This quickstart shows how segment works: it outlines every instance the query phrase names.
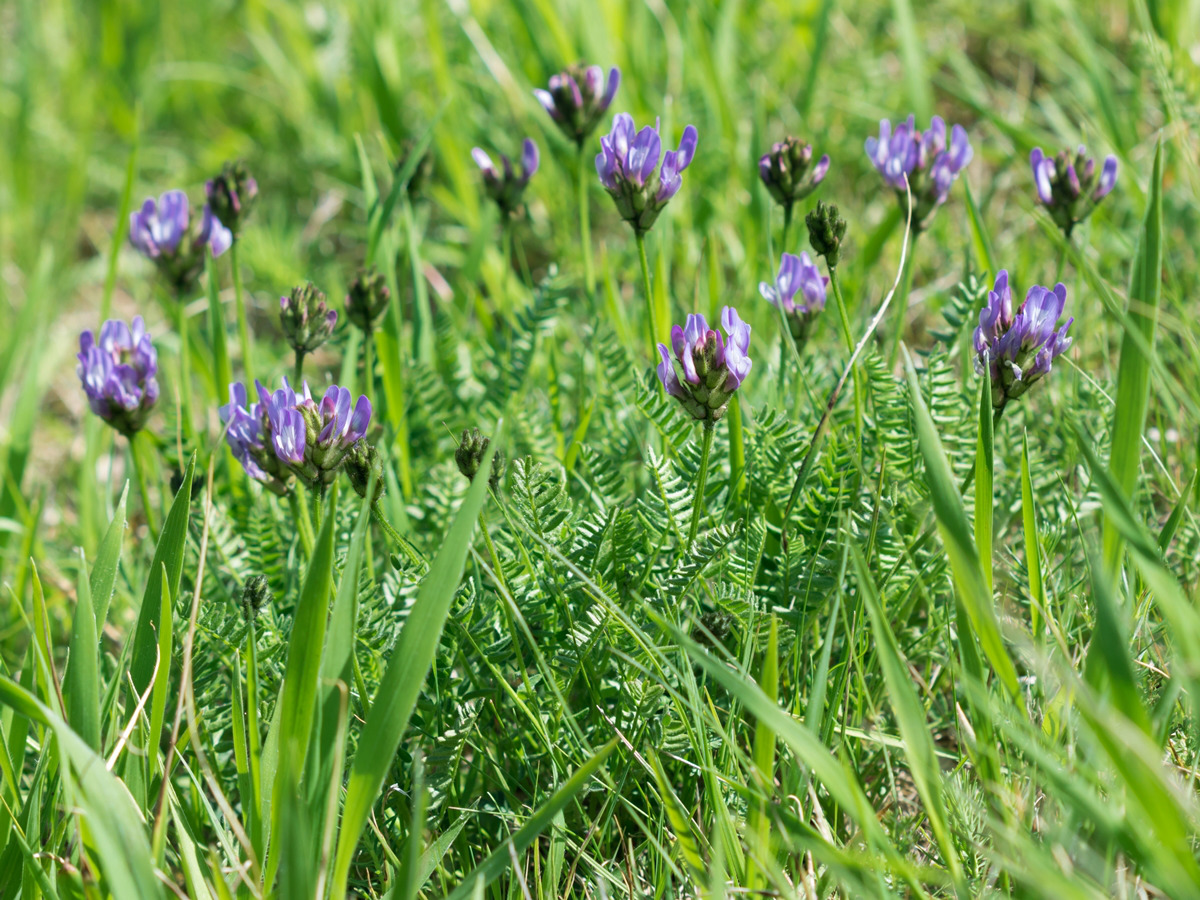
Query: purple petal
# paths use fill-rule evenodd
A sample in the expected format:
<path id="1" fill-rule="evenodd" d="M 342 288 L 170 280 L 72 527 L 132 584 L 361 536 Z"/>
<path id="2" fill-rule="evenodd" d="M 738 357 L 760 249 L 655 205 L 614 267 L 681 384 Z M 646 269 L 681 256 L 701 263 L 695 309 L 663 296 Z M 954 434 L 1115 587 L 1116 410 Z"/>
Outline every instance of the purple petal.
<path id="1" fill-rule="evenodd" d="M 360 395 L 355 405 L 354 411 L 350 421 L 349 431 L 346 437 L 347 443 L 351 443 L 365 436 L 370 424 L 372 409 L 369 399 L 364 395 Z"/>
<path id="2" fill-rule="evenodd" d="M 698 135 L 695 127 L 689 124 L 684 130 L 676 155 L 677 171 L 681 172 L 689 166 L 694 157 L 698 139 Z"/>
<path id="3" fill-rule="evenodd" d="M 820 159 L 812 171 L 812 186 L 815 187 L 823 181 L 828 171 L 830 164 L 830 157 L 826 153 Z"/>
<path id="4" fill-rule="evenodd" d="M 474 147 L 471 152 L 471 155 L 476 164 L 485 176 L 497 177 L 497 172 L 493 163 L 488 154 L 479 147 Z"/>
<path id="5" fill-rule="evenodd" d="M 560 120 L 561 116 L 556 107 L 553 97 L 548 91 L 539 88 L 533 90 L 533 94 L 549 115 L 556 121 Z"/>
<path id="6" fill-rule="evenodd" d="M 525 138 L 522 145 L 522 154 L 521 161 L 523 177 L 526 182 L 537 171 L 539 164 L 539 154 L 537 146 L 531 138 Z"/>
<path id="7" fill-rule="evenodd" d="M 614 66 L 610 69 L 607 80 L 606 88 L 597 108 L 597 113 L 603 113 L 609 106 L 614 98 L 621 80 L 621 74 L 619 68 Z"/>
<path id="8" fill-rule="evenodd" d="M 1110 155 L 1105 159 L 1097 187 L 1094 195 L 1094 199 L 1099 200 L 1112 191 L 1116 183 L 1118 168 L 1118 162 L 1116 156 Z"/>

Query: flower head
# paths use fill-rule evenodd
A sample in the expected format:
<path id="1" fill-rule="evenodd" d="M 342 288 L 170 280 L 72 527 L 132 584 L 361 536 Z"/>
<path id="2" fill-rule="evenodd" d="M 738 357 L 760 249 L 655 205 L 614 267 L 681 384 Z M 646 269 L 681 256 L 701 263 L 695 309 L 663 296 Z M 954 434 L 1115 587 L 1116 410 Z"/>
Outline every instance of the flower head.
<path id="1" fill-rule="evenodd" d="M 596 156 L 596 167 L 601 183 L 613 198 L 620 214 L 640 235 L 647 232 L 668 202 L 678 191 L 682 182 L 681 175 L 694 158 L 697 142 L 697 131 L 692 125 L 686 126 L 677 149 L 662 154 L 662 141 L 657 120 L 655 127 L 645 126 L 638 132 L 631 116 L 627 112 L 614 116 L 612 132 L 601 138 L 601 153 Z M 656 168 L 659 176 L 656 184 L 653 178 Z M 660 155 L 663 163 L 659 168 Z"/>
<path id="2" fill-rule="evenodd" d="M 840 260 L 841 247 L 847 226 L 845 219 L 841 217 L 836 204 L 827 204 L 823 201 L 818 201 L 817 206 L 807 214 L 805 220 L 809 235 L 811 247 L 818 256 L 824 256 L 830 269 L 836 268 Z"/>
<path id="3" fill-rule="evenodd" d="M 258 194 L 257 182 L 249 172 L 243 162 L 239 161 L 225 163 L 220 174 L 206 182 L 206 194 L 209 207 L 220 222 L 229 229 L 233 238 L 240 236 L 241 229 L 253 206 Z"/>
<path id="4" fill-rule="evenodd" d="M 1086 148 L 1081 144 L 1073 157 L 1065 150 L 1056 157 L 1047 157 L 1039 146 L 1031 152 L 1030 159 L 1038 200 L 1048 211 L 1055 222 L 1068 238 L 1075 225 L 1087 218 L 1103 198 L 1113 190 L 1117 178 L 1118 162 L 1115 156 L 1108 155 L 1098 173 L 1094 160 L 1086 155 Z"/>
<path id="5" fill-rule="evenodd" d="M 749 374 L 752 364 L 748 355 L 751 327 L 742 321 L 733 307 L 727 306 L 722 309 L 721 324 L 727 334 L 724 342 L 719 331 L 710 328 L 703 314 L 689 314 L 684 327 L 674 326 L 671 333 L 672 349 L 684 376 L 681 380 L 668 348 L 662 343 L 657 344 L 661 359 L 656 372 L 667 393 L 676 398 L 696 420 L 714 422 L 723 416 L 729 399 Z"/>
<path id="6" fill-rule="evenodd" d="M 302 356 L 318 348 L 331 337 L 337 321 L 337 312 L 327 308 L 325 294 L 309 281 L 293 288 L 289 296 L 280 297 L 281 325 L 285 338 L 296 353 Z"/>
<path id="7" fill-rule="evenodd" d="M 606 78 L 602 68 L 597 65 L 590 66 L 574 65 L 552 76 L 547 89 L 534 89 L 534 95 L 562 132 L 580 147 L 595 128 L 610 106 L 620 83 L 620 70 L 616 67 L 610 68 Z"/>
<path id="8" fill-rule="evenodd" d="M 536 172 L 539 166 L 539 154 L 537 146 L 529 137 L 522 142 L 521 169 L 519 174 L 514 171 L 511 161 L 506 155 L 501 156 L 501 170 L 498 170 L 486 152 L 476 146 L 471 152 L 472 158 L 480 169 L 483 177 L 485 192 L 497 205 L 505 216 L 515 215 L 521 208 L 523 194 L 530 179 Z"/>
<path id="9" fill-rule="evenodd" d="M 365 269 L 361 269 L 351 283 L 344 304 L 347 319 L 361 330 L 369 334 L 373 331 L 389 305 L 390 293 L 384 277 L 375 266 Z"/>
<path id="10" fill-rule="evenodd" d="M 92 411 L 126 437 L 130 437 L 142 428 L 159 395 L 159 387 L 156 380 L 157 364 L 156 352 L 141 316 L 133 318 L 132 327 L 119 320 L 108 320 L 102 325 L 98 339 L 90 329 L 81 334 L 77 370 Z"/>
<path id="11" fill-rule="evenodd" d="M 140 210 L 131 213 L 129 239 L 131 244 L 154 263 L 161 273 L 179 294 L 194 286 L 203 267 L 203 252 L 207 248 L 215 258 L 224 253 L 232 243 L 233 236 L 207 204 L 198 220 L 191 216 L 187 196 L 182 190 L 165 192 L 157 202 L 152 198 L 146 198 Z"/>
<path id="12" fill-rule="evenodd" d="M 375 479 L 371 503 L 378 501 L 385 491 L 385 479 L 382 458 L 376 448 L 360 438 L 352 447 L 345 458 L 344 467 L 353 488 L 360 497 L 366 498 L 367 492 L 371 487 L 371 477 Z"/>
<path id="13" fill-rule="evenodd" d="M 287 493 L 292 476 L 296 476 L 312 489 L 331 484 L 354 444 L 366 435 L 372 412 L 369 399 L 361 395 L 354 404 L 349 390 L 331 384 L 319 404 L 314 400 L 307 384 L 298 393 L 284 377 L 281 388 L 271 391 L 256 381 L 258 403 L 249 404 L 246 387 L 239 382 L 230 386 L 230 403 L 220 408 L 219 414 L 226 427 L 226 439 L 234 455 L 251 476 L 279 494 Z"/>
<path id="14" fill-rule="evenodd" d="M 798 256 L 786 252 L 782 256 L 779 271 L 774 285 L 760 281 L 759 290 L 764 299 L 783 310 L 793 339 L 798 349 L 802 350 L 806 343 L 816 316 L 824 309 L 828 277 L 822 276 L 819 269 L 805 251 Z"/>
<path id="15" fill-rule="evenodd" d="M 784 141 L 774 144 L 771 151 L 759 159 L 760 178 L 773 198 L 786 209 L 815 191 L 827 174 L 830 162 L 829 155 L 823 155 L 813 165 L 813 149 L 811 145 L 790 135 Z"/>
<path id="16" fill-rule="evenodd" d="M 879 138 L 869 137 L 865 142 L 866 152 L 885 182 L 897 192 L 900 202 L 904 204 L 906 178 L 915 205 L 912 214 L 912 227 L 917 230 L 924 229 L 938 206 L 945 202 L 953 183 L 974 155 L 966 131 L 961 125 L 954 125 L 947 145 L 947 128 L 943 119 L 934 115 L 929 129 L 923 133 L 915 129 L 915 117 L 911 115 L 893 130 L 889 120 L 881 120 Z"/>
<path id="17" fill-rule="evenodd" d="M 463 430 L 454 457 L 461 474 L 469 481 L 473 481 L 479 470 L 490 444 L 490 439 L 475 428 Z M 498 448 L 492 458 L 489 480 L 489 486 L 494 492 L 498 489 L 504 474 L 505 464 L 504 455 Z"/>
<path id="18" fill-rule="evenodd" d="M 1067 334 L 1074 318 L 1058 326 L 1066 301 L 1066 287 L 1060 283 L 1052 289 L 1036 285 L 1030 287 L 1024 302 L 1014 313 L 1007 270 L 1000 270 L 986 307 L 979 312 L 979 324 L 974 333 L 975 365 L 977 373 L 984 374 L 985 367 L 991 381 L 993 408 L 1002 409 L 1009 400 L 1019 397 L 1051 369 L 1053 360 L 1070 346 L 1072 339 Z"/>

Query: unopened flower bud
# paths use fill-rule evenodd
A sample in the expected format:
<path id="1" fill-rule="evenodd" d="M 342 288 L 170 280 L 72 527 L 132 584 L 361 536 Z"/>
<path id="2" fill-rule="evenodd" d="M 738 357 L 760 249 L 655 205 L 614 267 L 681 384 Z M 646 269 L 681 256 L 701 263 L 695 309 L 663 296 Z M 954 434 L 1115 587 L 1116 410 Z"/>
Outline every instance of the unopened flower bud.
<path id="1" fill-rule="evenodd" d="M 224 226 L 229 229 L 235 239 L 240 236 L 241 228 L 249 214 L 257 197 L 258 189 L 256 181 L 248 171 L 244 163 L 240 161 L 225 163 L 220 174 L 206 183 L 206 190 L 209 207 Z"/>
<path id="2" fill-rule="evenodd" d="M 249 578 L 244 585 L 241 599 L 243 614 L 248 621 L 253 619 L 263 607 L 271 602 L 273 597 L 268 578 L 264 575 L 258 574 Z"/>
<path id="3" fill-rule="evenodd" d="M 459 445 L 455 452 L 455 460 L 461 473 L 469 480 L 473 481 L 490 445 L 490 440 L 480 432 L 478 427 L 462 431 Z M 504 473 L 505 464 L 503 455 L 498 449 L 492 459 L 489 485 L 493 491 L 497 490 Z"/>
<path id="4" fill-rule="evenodd" d="M 811 145 L 795 137 L 789 136 L 784 141 L 774 144 L 771 151 L 759 159 L 759 176 L 774 200 L 786 210 L 815 191 L 827 174 L 830 163 L 829 155 L 822 155 L 814 166 L 813 161 L 813 149 Z"/>
<path id="5" fill-rule="evenodd" d="M 377 502 L 384 493 L 385 487 L 382 460 L 375 447 L 360 439 L 354 445 L 346 456 L 344 463 L 345 470 L 354 489 L 360 497 L 366 498 L 373 475 L 375 479 L 374 488 L 371 503 Z"/>
<path id="6" fill-rule="evenodd" d="M 310 282 L 294 287 L 289 297 L 281 297 L 281 323 L 285 338 L 297 353 L 306 354 L 316 349 L 331 337 L 337 318 L 337 312 L 327 308 L 325 295 Z"/>
<path id="7" fill-rule="evenodd" d="M 390 297 L 384 276 L 373 266 L 366 269 L 360 269 L 354 280 L 350 284 L 345 301 L 345 311 L 347 319 L 359 329 L 369 334 L 374 331 L 380 318 L 387 309 Z"/>
<path id="8" fill-rule="evenodd" d="M 848 224 L 840 215 L 836 204 L 827 204 L 823 201 L 818 201 L 816 208 L 809 212 L 805 220 L 809 232 L 810 244 L 817 255 L 825 257 L 827 265 L 832 269 L 838 265 L 842 241 Z"/>
<path id="9" fill-rule="evenodd" d="M 432 176 L 434 165 L 433 156 L 427 148 L 418 161 L 409 178 L 406 188 L 406 192 L 410 202 L 416 202 L 422 195 L 425 188 Z M 397 175 L 407 166 L 409 159 L 415 148 L 415 141 L 409 139 L 404 142 L 401 153 L 396 162 L 395 171 Z"/>

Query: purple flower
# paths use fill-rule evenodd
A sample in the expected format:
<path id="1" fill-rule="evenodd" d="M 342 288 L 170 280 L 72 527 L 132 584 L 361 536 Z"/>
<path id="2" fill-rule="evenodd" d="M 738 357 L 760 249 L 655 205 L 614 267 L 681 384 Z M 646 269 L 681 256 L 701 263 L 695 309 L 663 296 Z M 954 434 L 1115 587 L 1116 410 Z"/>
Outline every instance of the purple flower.
<path id="1" fill-rule="evenodd" d="M 1030 160 L 1038 201 L 1045 207 L 1055 222 L 1068 238 L 1075 226 L 1089 216 L 1101 200 L 1114 189 L 1119 165 L 1116 157 L 1111 155 L 1106 158 L 1100 172 L 1096 172 L 1095 161 L 1087 156 L 1086 148 L 1081 145 L 1073 157 L 1066 150 L 1053 157 L 1046 156 L 1039 146 L 1031 151 Z"/>
<path id="2" fill-rule="evenodd" d="M 797 138 L 789 136 L 783 141 L 773 145 L 771 151 L 759 158 L 759 175 L 768 191 L 776 202 L 787 209 L 816 190 L 826 175 L 830 164 L 829 155 L 824 155 L 813 165 L 813 149 L 811 145 Z"/>
<path id="3" fill-rule="evenodd" d="M 595 65 L 586 68 L 576 65 L 554 75 L 549 80 L 549 90 L 534 89 L 534 95 L 562 132 L 580 148 L 609 108 L 620 82 L 620 70 L 615 67 L 610 69 L 606 81 L 602 67 Z"/>
<path id="4" fill-rule="evenodd" d="M 764 299 L 783 310 L 793 339 L 798 349 L 803 350 L 817 314 L 824 309 L 828 278 L 821 275 L 820 270 L 805 251 L 798 256 L 788 253 L 782 255 L 779 271 L 774 285 L 760 281 L 759 290 Z"/>
<path id="5" fill-rule="evenodd" d="M 311 455 L 318 467 L 327 468 L 338 465 L 355 442 L 366 435 L 372 413 L 371 404 L 365 395 L 359 396 L 352 409 L 352 394 L 347 388 L 330 385 L 316 410 L 317 416 L 316 426 L 320 428 Z"/>
<path id="6" fill-rule="evenodd" d="M 889 120 L 881 120 L 879 138 L 869 137 L 865 142 L 866 153 L 887 184 L 895 190 L 904 203 L 906 179 L 915 204 L 912 217 L 914 229 L 924 229 L 934 212 L 946 199 L 953 183 L 972 158 L 973 152 L 965 129 L 960 125 L 953 125 L 948 146 L 945 120 L 934 116 L 929 129 L 923 133 L 916 129 L 914 116 L 910 116 L 893 130 Z"/>
<path id="7" fill-rule="evenodd" d="M 509 216 L 516 214 L 520 210 L 523 194 L 530 179 L 536 172 L 539 166 L 539 153 L 536 145 L 531 138 L 525 138 L 522 145 L 521 164 L 521 174 L 514 172 L 511 162 L 507 156 L 501 155 L 502 172 L 498 170 L 487 153 L 477 146 L 471 150 L 472 158 L 480 169 L 483 177 L 485 192 L 498 206 L 504 215 Z"/>
<path id="8" fill-rule="evenodd" d="M 206 247 L 215 258 L 224 253 L 232 243 L 233 236 L 206 204 L 198 221 L 191 217 L 187 196 L 183 191 L 174 190 L 164 193 L 157 203 L 153 198 L 146 198 L 140 210 L 131 213 L 129 240 L 134 247 L 154 262 L 162 274 L 180 294 L 193 286 L 203 266 L 203 252 Z"/>
<path id="9" fill-rule="evenodd" d="M 714 423 L 724 414 L 729 399 L 749 374 L 752 364 L 748 355 L 751 327 L 742 321 L 733 307 L 725 306 L 721 313 L 721 324 L 727 334 L 724 342 L 718 330 L 710 329 L 704 315 L 689 314 L 684 327 L 674 326 L 671 333 L 671 342 L 675 357 L 683 371 L 683 380 L 679 378 L 671 352 L 664 343 L 657 344 L 661 359 L 657 373 L 667 393 L 676 398 L 695 419 Z"/>
<path id="10" fill-rule="evenodd" d="M 613 198 L 622 217 L 640 234 L 647 232 L 671 198 L 678 192 L 682 182 L 681 175 L 694 158 L 697 142 L 697 130 L 690 124 L 685 128 L 678 148 L 663 155 L 658 121 L 653 128 L 646 126 L 638 131 L 632 118 L 627 112 L 614 116 L 612 131 L 601 139 L 601 151 L 596 157 L 596 168 L 600 181 Z M 652 181 L 656 168 L 659 172 L 657 185 Z M 660 155 L 663 163 L 659 169 Z"/>
<path id="11" fill-rule="evenodd" d="M 253 205 L 258 193 L 257 183 L 242 161 L 225 163 L 220 174 L 206 182 L 205 188 L 209 207 L 224 225 L 228 227 L 232 238 L 238 235 Z"/>
<path id="12" fill-rule="evenodd" d="M 280 321 L 285 338 L 300 359 L 320 347 L 332 336 L 337 320 L 337 312 L 326 307 L 326 295 L 310 282 L 293 287 L 289 296 L 280 297 Z"/>
<path id="13" fill-rule="evenodd" d="M 141 316 L 133 318 L 132 328 L 119 320 L 108 320 L 102 325 L 98 340 L 90 329 L 81 334 L 77 370 L 92 411 L 126 437 L 130 437 L 143 427 L 159 395 L 159 388 L 156 380 L 157 364 L 156 352 Z"/>
<path id="14" fill-rule="evenodd" d="M 256 381 L 256 386 L 260 399 L 260 407 L 269 425 L 268 429 L 272 448 L 276 456 L 281 462 L 294 465 L 304 464 L 307 439 L 305 419 L 300 409 L 300 404 L 313 402 L 306 381 L 303 386 L 303 394 L 300 399 L 285 377 L 282 388 L 270 393 L 261 383 Z"/>
<path id="15" fill-rule="evenodd" d="M 1014 315 L 1007 270 L 1002 270 L 997 276 L 993 290 L 989 292 L 987 306 L 980 311 L 979 324 L 974 333 L 975 369 L 981 375 L 986 370 L 991 381 L 993 407 L 1002 410 L 1007 402 L 1020 396 L 1051 369 L 1053 360 L 1069 347 L 1072 340 L 1067 334 L 1074 318 L 1058 326 L 1066 301 L 1066 288 L 1061 282 L 1052 289 L 1035 285 L 1030 288 L 1024 301 Z"/>

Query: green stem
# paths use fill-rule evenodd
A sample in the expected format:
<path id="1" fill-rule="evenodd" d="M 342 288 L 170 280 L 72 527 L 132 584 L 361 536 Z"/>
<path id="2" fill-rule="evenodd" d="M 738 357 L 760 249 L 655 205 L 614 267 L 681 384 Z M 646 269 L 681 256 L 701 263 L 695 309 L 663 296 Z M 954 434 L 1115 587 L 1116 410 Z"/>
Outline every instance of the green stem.
<path id="1" fill-rule="evenodd" d="M 292 387 L 295 389 L 300 389 L 302 384 L 303 372 L 303 365 L 305 356 L 305 352 L 300 350 L 296 350 L 295 354 L 293 374 L 293 382 Z"/>
<path id="2" fill-rule="evenodd" d="M 314 540 L 312 525 L 306 505 L 300 501 L 298 490 L 294 488 L 288 491 L 287 497 L 292 516 L 298 530 L 302 547 L 307 558 L 311 558 L 313 550 Z"/>
<path id="3" fill-rule="evenodd" d="M 411 205 L 406 194 L 401 199 L 401 206 L 405 237 L 408 252 L 413 306 L 413 339 L 412 346 L 413 356 L 423 364 L 430 365 L 433 359 L 433 332 L 432 315 L 429 305 L 420 252 L 420 242 Z M 396 339 L 398 343 L 401 338 L 400 322 L 396 320 Z M 397 297 L 397 310 L 399 301 Z"/>
<path id="4" fill-rule="evenodd" d="M 262 808 L 261 795 L 261 739 L 257 705 L 258 695 L 258 673 L 255 624 L 252 618 L 248 624 L 245 649 L 247 670 L 246 678 L 247 741 L 252 800 L 256 815 L 254 820 L 257 827 L 252 829 L 251 837 L 255 852 L 261 856 L 262 848 L 262 837 L 258 814 Z"/>
<path id="5" fill-rule="evenodd" d="M 1054 280 L 1056 283 L 1061 281 L 1065 266 L 1071 239 L 1070 234 L 1066 233 L 1064 243 L 1060 246 L 1057 258 L 1056 269 L 1056 274 Z"/>
<path id="6" fill-rule="evenodd" d="M 178 385 L 181 423 L 184 436 L 189 441 L 193 433 L 192 426 L 190 391 L 190 350 L 189 323 L 185 302 L 182 296 L 176 296 L 174 302 L 176 313 L 176 326 L 180 344 L 179 355 L 179 364 L 180 368 Z"/>
<path id="7" fill-rule="evenodd" d="M 373 332 L 367 331 L 363 337 L 364 392 L 369 397 L 375 397 L 374 385 Z"/>
<path id="8" fill-rule="evenodd" d="M 228 395 L 228 386 L 232 379 L 232 373 L 228 354 L 224 314 L 219 295 L 219 281 L 215 261 L 210 252 L 204 254 L 209 308 L 209 318 L 210 340 L 213 350 L 213 372 L 215 396 L 221 400 Z"/>
<path id="9" fill-rule="evenodd" d="M 253 385 L 255 379 L 252 355 L 252 346 L 244 297 L 244 293 L 239 260 L 239 241 L 234 240 L 230 248 L 230 261 L 235 297 L 241 355 L 244 374 L 247 386 Z"/>
<path id="10" fill-rule="evenodd" d="M 781 391 L 781 398 L 786 395 L 786 365 L 787 347 L 792 341 L 791 334 L 785 311 L 780 305 L 779 310 L 780 314 L 781 338 L 779 360 L 779 383 Z M 791 203 L 784 206 L 784 221 L 781 239 L 781 247 L 780 256 L 787 251 L 788 239 L 795 209 Z"/>
<path id="11" fill-rule="evenodd" d="M 920 232 L 914 230 L 911 235 L 903 272 L 900 290 L 894 298 L 892 346 L 888 358 L 889 368 L 895 368 L 899 355 L 899 350 L 903 334 L 905 320 L 915 267 L 916 248 Z"/>
<path id="12" fill-rule="evenodd" d="M 703 425 L 704 429 L 701 460 L 693 503 L 693 509 L 687 544 L 687 548 L 689 552 L 695 539 L 704 502 L 704 496 L 707 479 L 709 458 L 716 425 L 710 420 L 706 420 Z"/>
<path id="13" fill-rule="evenodd" d="M 647 315 L 647 332 L 650 346 L 653 356 L 653 349 L 656 342 L 656 329 L 657 325 L 655 311 L 655 307 L 650 274 L 645 246 L 645 236 L 640 232 L 636 232 L 636 241 L 638 249 L 643 280 L 643 286 Z"/>
<path id="14" fill-rule="evenodd" d="M 854 341 L 846 305 L 837 276 L 837 270 L 835 266 L 829 268 L 830 285 L 832 289 L 839 316 L 839 320 L 844 341 L 849 354 L 853 355 L 854 349 Z M 856 367 L 853 373 L 854 381 L 855 411 L 855 430 L 856 436 L 861 438 L 865 408 L 865 388 L 862 375 Z"/>
<path id="15" fill-rule="evenodd" d="M 784 221 L 781 239 L 781 245 L 780 254 L 789 252 L 789 246 L 788 241 L 794 215 L 794 205 L 789 203 L 784 208 Z"/>
<path id="16" fill-rule="evenodd" d="M 506 317 L 512 305 L 511 299 L 507 287 L 512 276 L 513 264 L 513 242 L 512 227 L 509 218 L 502 213 L 504 219 L 501 230 L 503 269 L 503 287 L 501 300 L 502 310 Z"/>
<path id="17" fill-rule="evenodd" d="M 726 418 L 729 424 L 730 458 L 732 492 L 735 498 L 740 498 L 746 487 L 746 470 L 745 459 L 744 430 L 740 406 L 740 395 L 736 393 L 731 397 Z"/>
<path id="18" fill-rule="evenodd" d="M 314 523 L 315 527 L 319 528 L 323 526 L 324 503 L 326 488 L 322 484 L 317 490 L 313 492 L 314 516 Z"/>
<path id="19" fill-rule="evenodd" d="M 533 286 L 532 275 L 527 260 L 522 241 L 519 235 L 514 235 L 514 247 L 516 257 L 521 274 L 523 283 L 528 290 L 532 291 Z"/>
<path id="20" fill-rule="evenodd" d="M 595 282 L 590 235 L 590 212 L 588 188 L 588 168 L 584 146 L 580 142 L 578 155 L 577 178 L 577 196 L 580 219 L 579 223 L 584 271 L 584 291 L 590 301 L 594 301 L 594 286 Z"/>
<path id="21" fill-rule="evenodd" d="M 406 555 L 416 565 L 421 565 L 425 562 L 414 546 L 392 526 L 383 513 L 377 500 L 371 507 L 374 518 L 384 531 L 386 537 Z"/>
<path id="22" fill-rule="evenodd" d="M 150 498 L 147 476 L 148 461 L 143 458 L 148 438 L 143 432 L 138 432 L 129 438 L 131 460 L 143 506 L 148 528 L 152 536 L 157 540 L 158 530 L 156 518 Z"/>

